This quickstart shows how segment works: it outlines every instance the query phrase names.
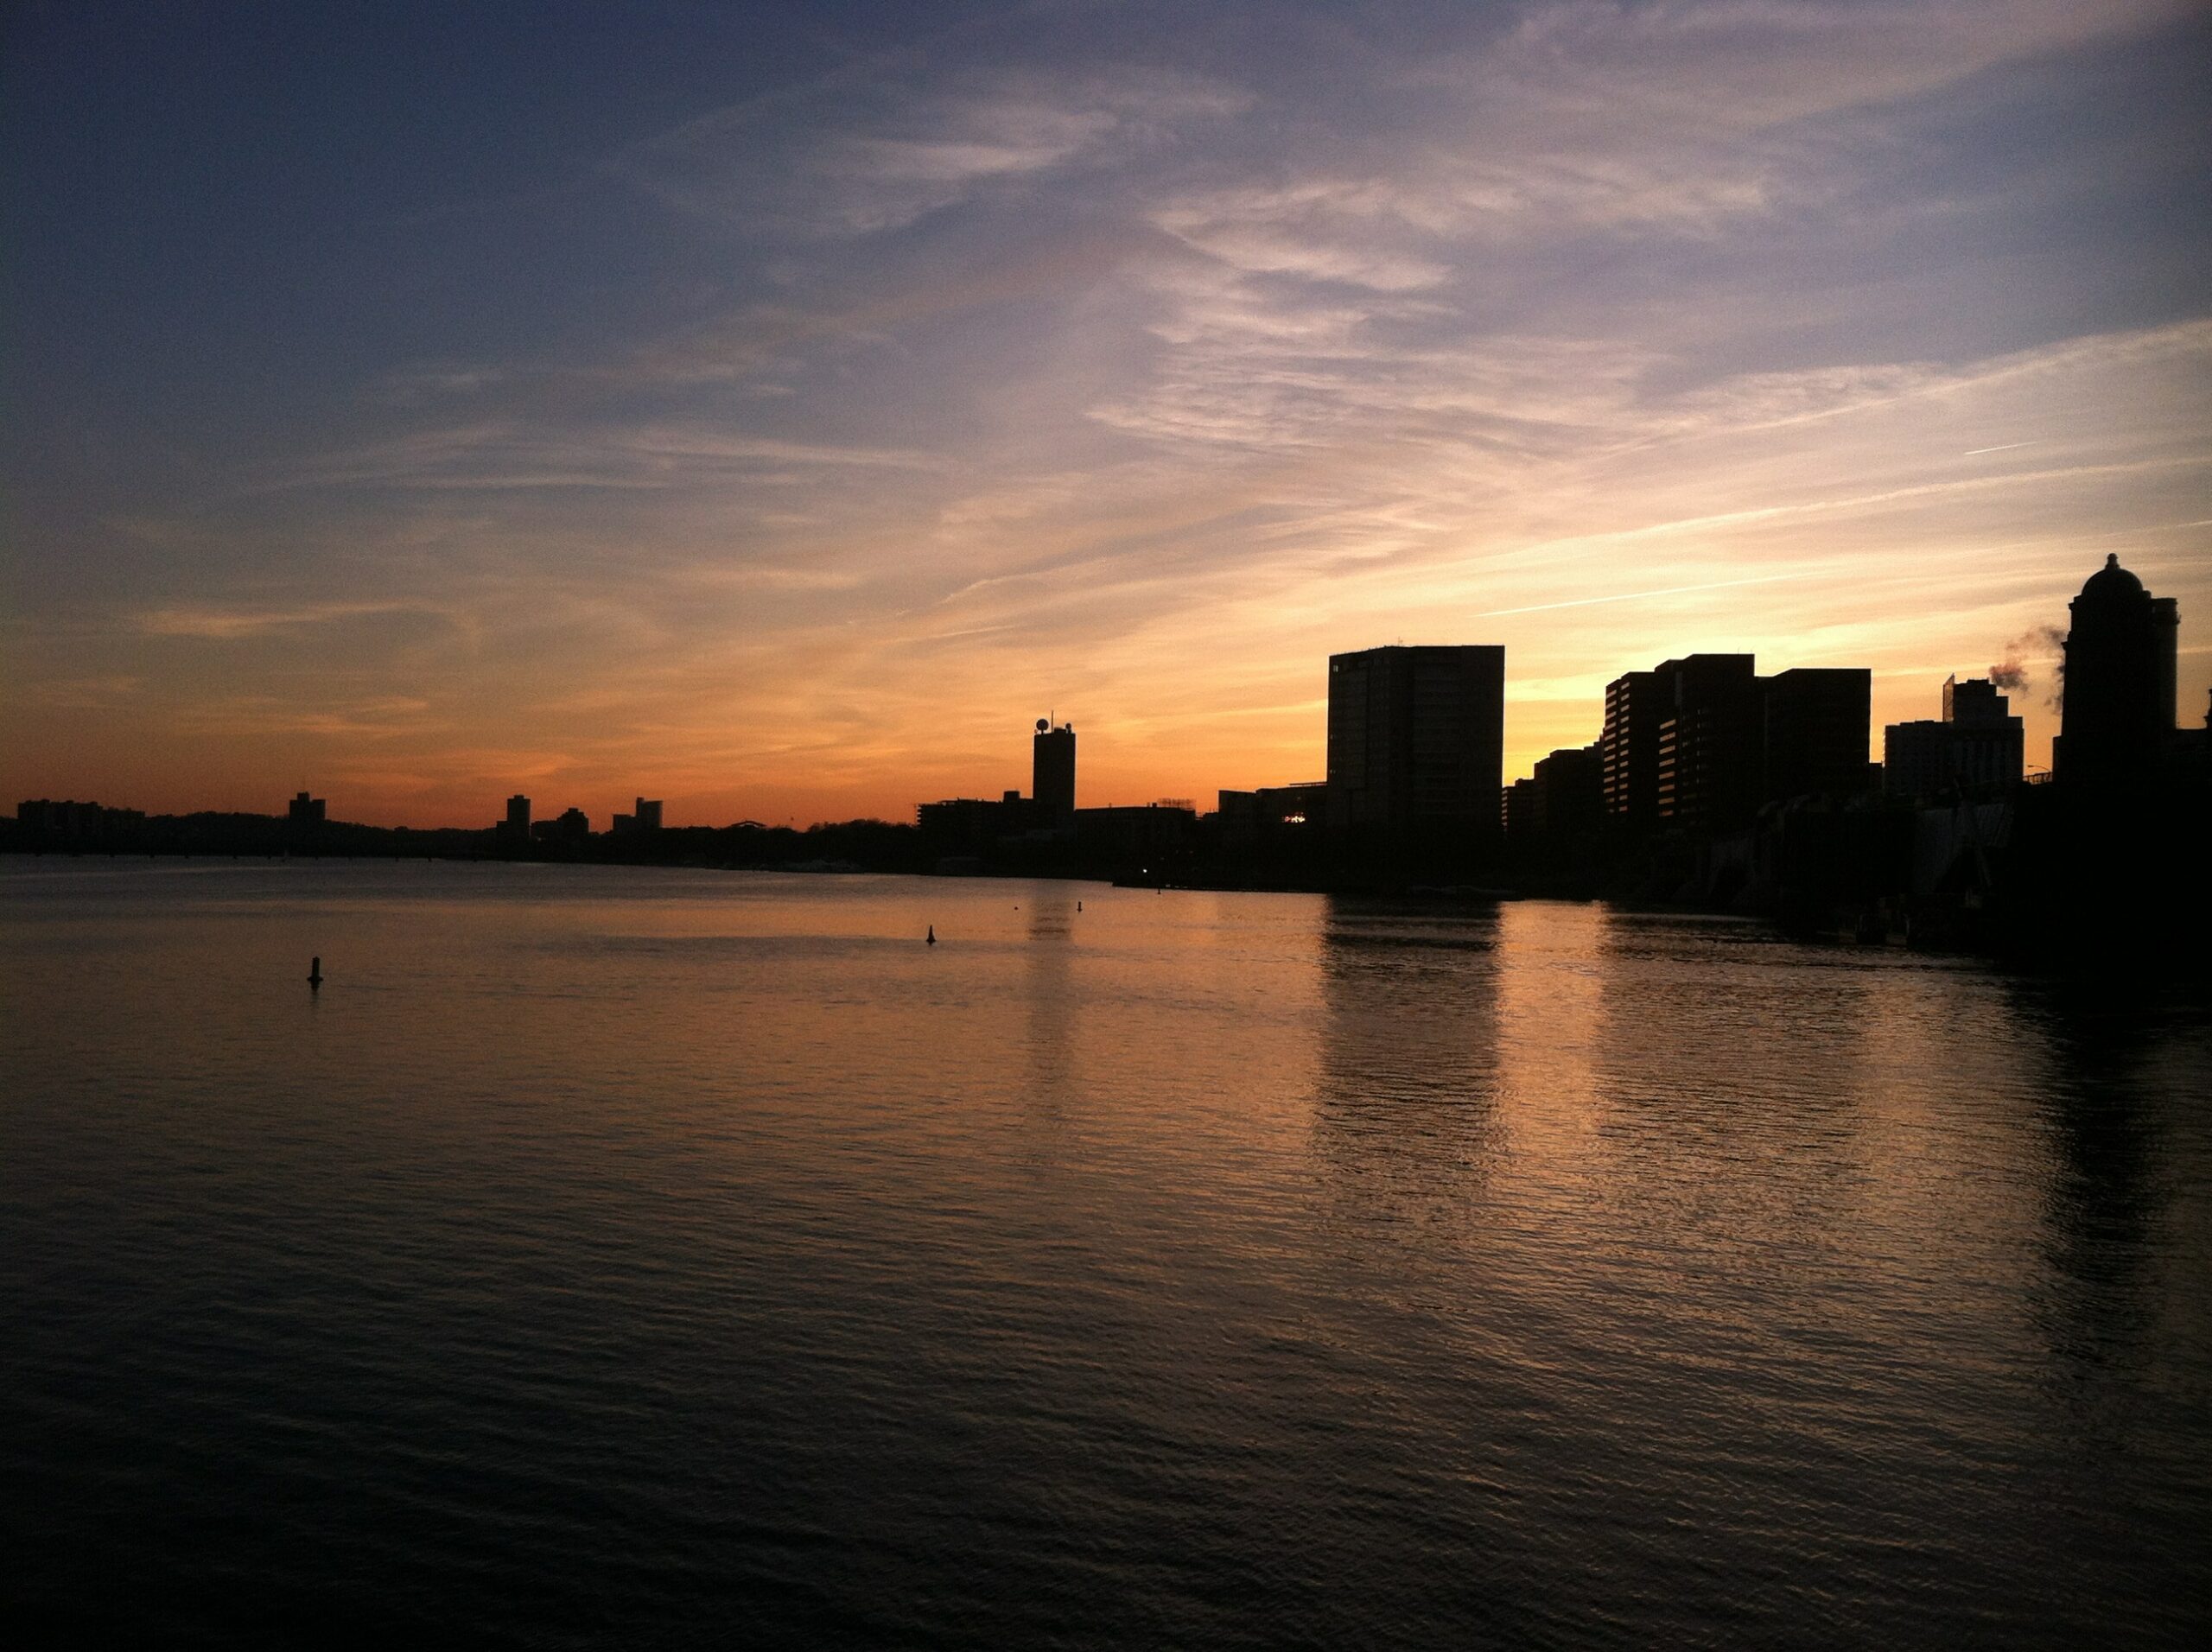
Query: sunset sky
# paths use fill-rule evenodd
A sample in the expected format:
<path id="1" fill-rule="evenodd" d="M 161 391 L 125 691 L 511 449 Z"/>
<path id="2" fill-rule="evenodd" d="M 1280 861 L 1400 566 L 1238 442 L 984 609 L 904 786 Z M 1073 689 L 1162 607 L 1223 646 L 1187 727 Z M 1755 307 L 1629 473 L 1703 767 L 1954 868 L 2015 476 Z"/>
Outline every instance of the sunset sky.
<path id="1" fill-rule="evenodd" d="M 0 796 L 272 812 L 303 785 L 350 821 L 486 824 L 510 791 L 604 818 L 638 793 L 665 797 L 670 824 L 911 816 L 916 800 L 1027 786 L 1028 728 L 1049 711 L 1077 728 L 1085 806 L 1318 777 L 1328 653 L 1395 641 L 1505 645 L 1509 780 L 1552 747 L 1594 739 L 1607 679 L 1693 651 L 1755 651 L 1761 666 L 1871 665 L 1876 726 L 1935 715 L 1942 677 L 2020 665 L 2031 766 L 2047 762 L 2055 644 L 2069 599 L 2110 552 L 2182 609 L 2181 715 L 2203 717 L 2212 653 L 2212 10 L 2177 0 L 1691 0 L 1365 6 L 652 4 L 28 5 L 0 26 Z"/>

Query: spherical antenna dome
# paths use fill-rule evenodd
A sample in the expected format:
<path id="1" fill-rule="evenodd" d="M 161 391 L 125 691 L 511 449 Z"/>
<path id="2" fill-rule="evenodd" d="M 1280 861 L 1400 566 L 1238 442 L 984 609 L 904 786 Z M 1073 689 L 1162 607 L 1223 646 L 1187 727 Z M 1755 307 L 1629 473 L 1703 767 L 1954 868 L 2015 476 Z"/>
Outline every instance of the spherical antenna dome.
<path id="1" fill-rule="evenodd" d="M 2141 595 L 2145 589 L 2138 577 L 2119 565 L 2116 554 L 2108 554 L 2106 566 L 2089 578 L 2082 588 L 2082 596 L 2094 598 Z"/>
<path id="2" fill-rule="evenodd" d="M 1049 719 L 1038 719 L 1035 727 L 1037 732 L 1041 733 L 1047 732 L 1049 728 Z"/>

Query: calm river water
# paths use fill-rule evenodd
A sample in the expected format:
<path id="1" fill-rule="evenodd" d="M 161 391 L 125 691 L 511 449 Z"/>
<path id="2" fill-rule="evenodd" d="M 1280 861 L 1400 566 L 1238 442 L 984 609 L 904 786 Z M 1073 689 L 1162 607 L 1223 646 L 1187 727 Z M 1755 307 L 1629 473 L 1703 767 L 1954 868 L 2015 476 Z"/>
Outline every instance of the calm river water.
<path id="1" fill-rule="evenodd" d="M 0 1434 L 8 1621 L 83 1636 L 105 1625 L 156 1642 L 360 1632 L 543 1645 L 1377 1647 L 2189 1643 L 2212 1605 L 2212 1026 L 2200 994 L 2038 986 L 1966 962 L 1783 944 L 1751 927 L 1553 904 L 1438 910 L 1300 896 L 1133 893 L 1087 885 L 430 864 L 15 861 L 0 865 Z"/>

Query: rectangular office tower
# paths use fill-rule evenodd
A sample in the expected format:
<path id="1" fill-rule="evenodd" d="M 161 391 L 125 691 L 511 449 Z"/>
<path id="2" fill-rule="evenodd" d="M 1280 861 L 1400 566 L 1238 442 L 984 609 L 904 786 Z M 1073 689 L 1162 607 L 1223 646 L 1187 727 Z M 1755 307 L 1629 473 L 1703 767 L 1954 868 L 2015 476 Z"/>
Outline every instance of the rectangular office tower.
<path id="1" fill-rule="evenodd" d="M 1382 836 L 1449 840 L 1497 833 L 1502 773 L 1505 649 L 1501 645 L 1394 646 L 1330 657 L 1326 783 L 1331 826 L 1339 830 Z"/>
<path id="2" fill-rule="evenodd" d="M 1630 671 L 1608 684 L 1599 749 L 1604 810 L 1609 816 L 1643 826 L 1657 816 L 1659 734 L 1662 724 L 1673 710 L 1673 683 L 1662 670 Z"/>
<path id="3" fill-rule="evenodd" d="M 1672 710 L 1660 725 L 1657 814 L 1678 824 L 1710 827 L 1738 824 L 1751 816 L 1761 801 L 1763 707 L 1753 655 L 1693 655 L 1659 668 L 1670 676 L 1674 689 Z"/>
<path id="4" fill-rule="evenodd" d="M 1071 724 L 1055 726 L 1047 720 L 1039 720 L 1033 737 L 1032 797 L 1039 829 L 1061 831 L 1073 827 L 1076 805 L 1076 737 Z"/>
<path id="5" fill-rule="evenodd" d="M 1867 791 L 1870 778 L 1871 670 L 1865 668 L 1797 668 L 1765 678 L 1765 797 L 1779 800 L 1816 796 L 1847 797 Z"/>
<path id="6" fill-rule="evenodd" d="M 1763 771 L 1763 701 L 1753 655 L 1700 654 L 1665 662 L 1651 671 L 1630 673 L 1609 684 L 1600 749 L 1606 814 L 1642 824 L 1660 822 L 1707 827 L 1735 823 L 1752 813 L 1759 801 Z"/>
<path id="7" fill-rule="evenodd" d="M 1634 823 L 1721 829 L 1742 825 L 1766 802 L 1810 797 L 1848 797 L 1868 788 L 1871 671 L 1864 668 L 1800 668 L 1761 679 L 1751 654 L 1700 654 L 1665 662 L 1653 670 L 1630 673 L 1609 684 L 1600 747 L 1605 814 Z"/>

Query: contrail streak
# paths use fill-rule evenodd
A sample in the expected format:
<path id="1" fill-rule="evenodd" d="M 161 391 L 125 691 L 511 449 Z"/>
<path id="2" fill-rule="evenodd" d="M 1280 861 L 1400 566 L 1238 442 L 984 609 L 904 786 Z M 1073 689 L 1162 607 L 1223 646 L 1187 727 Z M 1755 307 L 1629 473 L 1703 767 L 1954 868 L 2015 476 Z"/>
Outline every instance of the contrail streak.
<path id="1" fill-rule="evenodd" d="M 1471 617 L 1499 617 L 1538 612 L 1753 585 L 1808 577 L 1807 573 L 1798 572 L 1631 592 L 1479 613 Z"/>
<path id="2" fill-rule="evenodd" d="M 2009 450 L 2033 444 L 2029 442 L 2019 442 L 1966 451 L 1961 456 L 1971 456 Z"/>

